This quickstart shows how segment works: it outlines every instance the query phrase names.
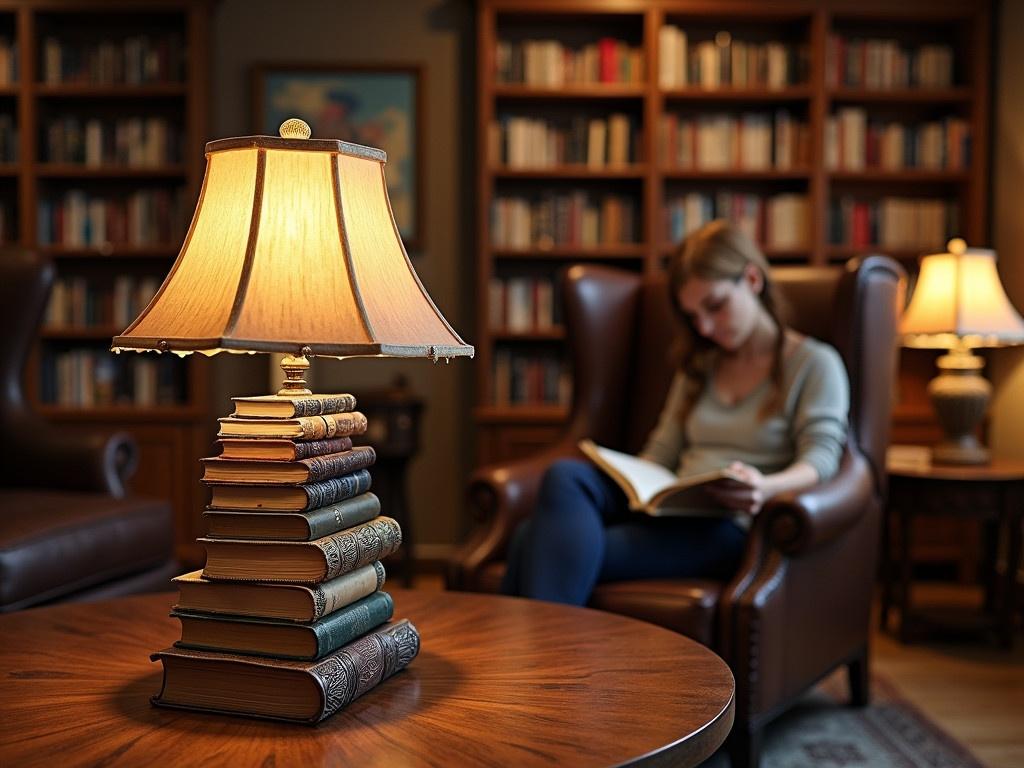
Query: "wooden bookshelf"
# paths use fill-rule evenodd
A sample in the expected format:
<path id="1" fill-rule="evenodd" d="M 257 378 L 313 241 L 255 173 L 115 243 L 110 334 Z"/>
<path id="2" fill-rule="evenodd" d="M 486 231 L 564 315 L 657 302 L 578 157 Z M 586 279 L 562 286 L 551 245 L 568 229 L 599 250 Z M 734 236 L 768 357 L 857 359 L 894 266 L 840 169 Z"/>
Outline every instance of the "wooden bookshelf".
<path id="1" fill-rule="evenodd" d="M 778 0 L 769 4 L 747 0 L 619 0 L 612 4 L 591 0 L 481 0 L 477 5 L 477 298 L 477 459 L 483 463 L 525 455 L 556 438 L 568 417 L 564 403 L 496 403 L 496 354 L 567 357 L 563 329 L 510 330 L 492 322 L 492 279 L 553 279 L 560 268 L 577 261 L 609 263 L 645 273 L 661 270 L 673 246 L 666 238 L 665 201 L 693 192 L 712 196 L 721 191 L 765 197 L 787 193 L 805 196 L 809 221 L 806 244 L 761 244 L 772 264 L 832 265 L 864 253 L 887 253 L 913 270 L 920 255 L 943 247 L 946 235 L 960 234 L 971 243 L 985 244 L 988 234 L 986 215 L 989 107 L 989 2 L 965 0 L 908 0 L 897 9 L 883 0 Z M 661 120 L 667 116 L 771 114 L 783 109 L 808 130 L 809 161 L 771 169 L 675 167 L 661 160 Z M 492 206 L 499 197 L 531 198 L 577 190 L 596 196 L 611 193 L 630 196 L 637 216 L 635 242 L 581 246 L 548 241 L 514 249 L 492 241 Z M 826 164 L 826 128 L 839 109 L 862 108 L 871 122 L 899 122 L 916 131 L 921 124 L 953 118 L 964 121 L 970 132 L 970 161 L 961 167 L 845 168 Z M 631 117 L 638 157 L 628 167 L 551 164 L 541 167 L 505 167 L 494 158 L 494 123 L 520 116 L 555 124 L 577 114 L 599 118 L 619 112 Z M 756 87 L 662 86 L 659 71 L 661 29 L 666 23 L 686 31 L 691 43 L 706 41 L 722 31 L 753 46 L 778 41 L 794 51 L 791 61 L 806 62 L 803 79 Z M 956 230 L 913 248 L 858 245 L 830 236 L 830 210 L 841 197 L 875 206 L 883 198 L 944 200 L 957 219 Z M 644 72 L 636 82 L 568 82 L 561 86 L 539 86 L 507 78 L 507 49 L 530 41 L 555 40 L 572 56 L 605 37 L 639 50 Z M 946 46 L 952 53 L 952 80 L 942 85 L 867 87 L 829 77 L 837 37 L 844 41 L 895 40 L 914 56 L 926 45 Z M 931 417 L 923 387 L 932 376 L 933 355 L 904 354 L 893 430 L 896 442 L 931 442 L 940 434 Z"/>
<path id="2" fill-rule="evenodd" d="M 156 361 L 153 355 L 114 355 L 108 351 L 111 338 L 124 329 L 104 306 L 117 279 L 162 281 L 176 256 L 201 185 L 208 116 L 210 0 L 92 0 L 11 0 L 0 3 L 0 39 L 17 45 L 17 80 L 0 84 L 0 115 L 11 114 L 17 127 L 17 158 L 0 158 L 0 205 L 4 205 L 4 240 L 49 256 L 57 267 L 59 281 L 83 280 L 89 287 L 89 316 L 54 324 L 44 324 L 29 360 L 25 389 L 38 413 L 69 430 L 130 431 L 141 450 L 139 469 L 131 484 L 137 493 L 170 499 L 175 511 L 177 556 L 187 560 L 201 559 L 193 539 L 200 534 L 204 493 L 197 480 L 197 458 L 208 454 L 212 437 L 207 360 L 174 360 L 169 378 L 153 386 L 158 397 L 139 400 L 137 375 L 116 398 L 104 389 L 87 404 L 74 405 L 66 398 L 68 386 L 55 362 L 61 355 L 108 356 L 117 365 L 134 366 L 134 358 Z M 107 155 L 119 120 L 164 121 L 163 156 L 140 161 L 51 159 L 55 127 L 63 120 L 99 122 L 104 133 L 103 154 Z M 146 223 L 166 216 L 159 201 L 121 231 L 108 228 L 131 195 L 149 191 L 176 201 L 182 217 L 165 238 L 154 239 Z M 45 221 L 44 204 L 56 206 L 77 190 L 89 200 L 106 206 L 103 227 L 110 238 L 95 236 L 100 214 L 90 214 L 86 237 L 68 237 L 71 216 Z M 68 153 L 81 152 L 80 136 L 70 136 Z M 135 134 L 116 149 L 140 140 Z M 99 54 L 103 40 L 114 46 Z M 60 221 L 61 228 L 50 231 L 51 221 Z"/>

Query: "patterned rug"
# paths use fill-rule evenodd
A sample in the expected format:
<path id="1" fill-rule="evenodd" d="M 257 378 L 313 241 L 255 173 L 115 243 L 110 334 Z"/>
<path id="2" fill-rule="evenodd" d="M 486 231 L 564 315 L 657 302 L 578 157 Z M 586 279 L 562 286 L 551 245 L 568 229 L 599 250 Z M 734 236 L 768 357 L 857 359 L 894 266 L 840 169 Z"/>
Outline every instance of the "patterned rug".
<path id="1" fill-rule="evenodd" d="M 849 708 L 844 676 L 834 675 L 808 695 L 797 705 L 768 727 L 761 768 L 985 768 L 969 751 L 912 704 L 901 697 L 891 683 L 876 677 L 872 682 L 872 705 L 864 709 Z M 728 761 L 723 753 L 716 753 L 701 768 L 728 768 Z"/>

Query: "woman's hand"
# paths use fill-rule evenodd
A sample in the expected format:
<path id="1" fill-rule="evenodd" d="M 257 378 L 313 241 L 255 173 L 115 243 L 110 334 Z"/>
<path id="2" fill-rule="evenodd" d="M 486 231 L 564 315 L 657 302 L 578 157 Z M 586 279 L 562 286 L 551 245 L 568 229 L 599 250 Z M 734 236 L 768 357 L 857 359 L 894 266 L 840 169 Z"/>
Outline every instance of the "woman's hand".
<path id="1" fill-rule="evenodd" d="M 709 484 L 707 488 L 708 495 L 716 502 L 727 508 L 755 515 L 759 512 L 770 496 L 767 479 L 759 470 L 752 466 L 739 462 L 734 462 L 727 468 L 737 476 L 738 481 L 726 480 Z"/>

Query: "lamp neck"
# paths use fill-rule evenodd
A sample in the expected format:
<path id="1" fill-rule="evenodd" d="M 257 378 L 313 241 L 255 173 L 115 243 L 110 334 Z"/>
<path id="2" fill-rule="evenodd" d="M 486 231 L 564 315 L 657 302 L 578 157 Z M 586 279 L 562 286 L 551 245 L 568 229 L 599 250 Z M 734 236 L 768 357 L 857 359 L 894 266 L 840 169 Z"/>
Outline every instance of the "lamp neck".
<path id="1" fill-rule="evenodd" d="M 282 358 L 280 365 L 286 376 L 281 389 L 276 394 L 284 396 L 312 395 L 311 391 L 308 387 L 304 375 L 311 365 L 304 354 L 297 356 L 287 355 Z"/>

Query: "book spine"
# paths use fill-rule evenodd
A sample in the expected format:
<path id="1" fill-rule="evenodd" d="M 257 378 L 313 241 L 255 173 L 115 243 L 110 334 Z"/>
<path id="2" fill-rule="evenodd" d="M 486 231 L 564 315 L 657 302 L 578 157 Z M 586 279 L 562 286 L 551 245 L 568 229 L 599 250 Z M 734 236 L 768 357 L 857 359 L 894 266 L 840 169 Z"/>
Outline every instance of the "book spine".
<path id="1" fill-rule="evenodd" d="M 332 414 L 308 417 L 302 417 L 298 419 L 302 433 L 301 440 L 319 440 L 361 434 L 366 431 L 367 419 L 362 413 L 356 412 Z"/>
<path id="2" fill-rule="evenodd" d="M 292 401 L 294 409 L 294 417 L 319 416 L 329 414 L 336 414 L 353 411 L 356 405 L 356 398 L 349 393 L 335 396 L 321 396 L 313 398 L 303 398 Z"/>
<path id="3" fill-rule="evenodd" d="M 305 465 L 308 470 L 308 481 L 314 482 L 331 479 L 341 475 L 345 475 L 370 466 L 374 463 L 376 456 L 374 449 L 370 447 L 358 447 L 347 451 L 335 454 L 317 456 L 301 460 L 301 464 Z"/>
<path id="4" fill-rule="evenodd" d="M 319 482 L 297 486 L 303 489 L 307 497 L 307 504 L 302 511 L 317 509 L 343 500 L 357 496 L 369 490 L 371 486 L 371 476 L 365 468 L 350 474 Z"/>
<path id="5" fill-rule="evenodd" d="M 363 493 L 353 498 L 305 513 L 309 529 L 309 540 L 319 539 L 337 532 L 371 520 L 380 515 L 381 505 L 377 495 L 370 493 Z"/>
<path id="6" fill-rule="evenodd" d="M 391 597 L 387 592 L 375 592 L 340 610 L 313 628 L 317 641 L 317 651 L 312 660 L 320 659 L 349 643 L 392 618 L 395 606 Z"/>
<path id="7" fill-rule="evenodd" d="M 347 451 L 352 448 L 352 442 L 350 437 L 340 437 L 335 439 L 304 442 L 298 442 L 294 443 L 294 460 L 301 461 L 313 457 L 322 455 Z"/>
<path id="8" fill-rule="evenodd" d="M 388 517 L 380 517 L 374 520 L 320 540 L 314 543 L 323 553 L 326 561 L 326 573 L 322 581 L 331 579 L 382 559 L 395 552 L 400 546 L 402 539 L 401 529 L 397 521 Z"/>
<path id="9" fill-rule="evenodd" d="M 314 612 L 310 621 L 316 621 L 342 608 L 381 589 L 386 579 L 385 567 L 378 561 L 332 580 L 310 587 L 313 596 Z"/>
<path id="10" fill-rule="evenodd" d="M 418 655 L 420 644 L 419 632 L 408 620 L 403 620 L 370 634 L 346 646 L 309 670 L 324 689 L 324 707 L 318 721 L 330 716 L 360 696 L 407 666 Z"/>

